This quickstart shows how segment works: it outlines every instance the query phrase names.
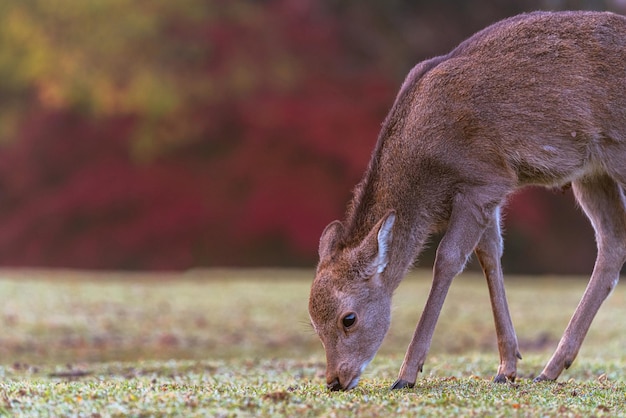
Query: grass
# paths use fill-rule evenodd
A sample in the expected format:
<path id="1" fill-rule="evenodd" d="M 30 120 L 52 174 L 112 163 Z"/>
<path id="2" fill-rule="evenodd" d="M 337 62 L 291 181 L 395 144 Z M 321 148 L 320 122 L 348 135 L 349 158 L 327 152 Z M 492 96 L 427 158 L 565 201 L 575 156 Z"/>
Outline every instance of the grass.
<path id="1" fill-rule="evenodd" d="M 499 360 L 485 280 L 474 274 L 464 274 L 455 280 L 442 313 L 427 363 L 413 390 L 389 391 L 423 306 L 430 283 L 429 275 L 420 271 L 407 278 L 397 292 L 392 327 L 383 346 L 356 389 L 346 393 L 326 392 L 324 385 L 324 354 L 316 336 L 310 330 L 306 308 L 312 272 L 293 270 L 224 270 L 165 275 L 51 271 L 0 271 L 0 416 L 379 416 L 400 415 L 433 416 L 626 416 L 626 334 L 622 319 L 626 317 L 626 288 L 619 286 L 598 314 L 576 361 L 556 383 L 532 384 L 532 380 L 549 358 L 584 289 L 585 280 L 561 278 L 508 278 L 507 290 L 524 360 L 520 362 L 517 383 L 498 385 L 490 382 Z"/>

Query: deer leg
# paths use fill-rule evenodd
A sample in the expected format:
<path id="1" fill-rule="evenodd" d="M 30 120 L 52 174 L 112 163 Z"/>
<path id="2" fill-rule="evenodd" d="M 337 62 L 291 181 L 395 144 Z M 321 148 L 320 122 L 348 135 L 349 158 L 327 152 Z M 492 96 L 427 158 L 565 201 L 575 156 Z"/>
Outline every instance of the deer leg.
<path id="1" fill-rule="evenodd" d="M 621 187 L 611 178 L 605 175 L 600 177 L 586 178 L 572 183 L 574 193 L 576 198 L 589 218 L 595 230 L 598 252 L 593 272 L 584 294 L 561 339 L 553 356 L 535 381 L 556 380 L 564 368 L 568 368 L 574 360 L 595 316 L 601 305 L 617 284 L 621 267 L 626 259 L 626 201 Z"/>
<path id="2" fill-rule="evenodd" d="M 397 389 L 414 386 L 418 374 L 422 369 L 434 333 L 434 329 L 450 285 L 454 277 L 462 271 L 468 258 L 477 244 L 490 220 L 491 214 L 487 211 L 462 195 L 458 195 L 454 200 L 447 230 L 438 247 L 434 265 L 432 286 L 424 309 L 406 354 L 397 381 L 392 385 L 392 389 Z"/>
<path id="3" fill-rule="evenodd" d="M 503 279 L 503 275 L 500 262 L 503 247 L 500 229 L 500 222 L 499 209 L 497 209 L 491 222 L 483 234 L 475 250 L 478 259 L 484 272 L 488 285 L 491 303 L 495 324 L 500 360 L 498 370 L 493 382 L 503 383 L 508 380 L 514 381 L 516 377 L 517 361 L 521 356 L 519 352 L 517 339 L 514 327 L 510 316 Z"/>

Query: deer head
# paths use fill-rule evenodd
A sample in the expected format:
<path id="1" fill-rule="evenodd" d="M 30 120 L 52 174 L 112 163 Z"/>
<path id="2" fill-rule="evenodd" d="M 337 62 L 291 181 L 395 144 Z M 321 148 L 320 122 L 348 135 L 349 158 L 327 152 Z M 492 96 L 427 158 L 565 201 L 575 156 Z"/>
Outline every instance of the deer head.
<path id="1" fill-rule="evenodd" d="M 324 347 L 327 361 L 326 377 L 329 390 L 349 390 L 357 385 L 361 374 L 378 350 L 389 327 L 392 291 L 385 284 L 384 276 L 390 257 L 393 227 L 396 217 L 394 211 L 389 211 L 369 232 L 361 242 L 354 246 L 345 246 L 342 239 L 346 230 L 340 221 L 335 221 L 328 225 L 322 234 L 319 247 L 320 260 L 310 294 L 309 309 L 312 324 Z"/>

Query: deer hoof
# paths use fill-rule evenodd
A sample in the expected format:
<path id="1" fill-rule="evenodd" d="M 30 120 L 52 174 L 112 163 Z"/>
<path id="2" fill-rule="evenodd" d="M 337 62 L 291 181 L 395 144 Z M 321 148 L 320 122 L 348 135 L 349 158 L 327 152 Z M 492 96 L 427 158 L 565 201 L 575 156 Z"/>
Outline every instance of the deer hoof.
<path id="1" fill-rule="evenodd" d="M 505 375 L 503 374 L 498 374 L 493 378 L 493 382 L 496 383 L 506 383 L 507 381 L 507 379 Z"/>
<path id="2" fill-rule="evenodd" d="M 505 383 L 509 382 L 514 383 L 516 378 L 515 374 L 508 376 L 502 373 L 498 373 L 493 379 L 493 383 Z"/>
<path id="3" fill-rule="evenodd" d="M 547 381 L 550 382 L 556 380 L 554 379 L 550 379 L 542 373 L 543 374 L 541 374 L 533 379 L 533 382 L 536 383 Z"/>
<path id="4" fill-rule="evenodd" d="M 395 390 L 407 388 L 412 388 L 414 387 L 414 383 L 411 383 L 405 380 L 399 379 L 391 386 L 391 390 Z"/>

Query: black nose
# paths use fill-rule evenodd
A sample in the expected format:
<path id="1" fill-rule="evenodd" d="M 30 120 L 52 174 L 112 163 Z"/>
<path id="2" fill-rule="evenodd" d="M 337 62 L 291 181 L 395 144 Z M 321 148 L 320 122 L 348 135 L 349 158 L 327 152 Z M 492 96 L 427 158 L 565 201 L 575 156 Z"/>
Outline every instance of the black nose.
<path id="1" fill-rule="evenodd" d="M 328 390 L 333 391 L 338 391 L 342 390 L 342 387 L 340 383 L 338 377 L 331 382 L 327 384 L 327 386 Z"/>

